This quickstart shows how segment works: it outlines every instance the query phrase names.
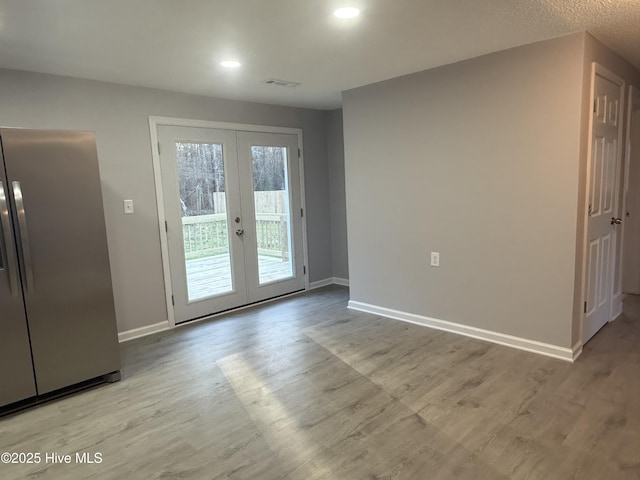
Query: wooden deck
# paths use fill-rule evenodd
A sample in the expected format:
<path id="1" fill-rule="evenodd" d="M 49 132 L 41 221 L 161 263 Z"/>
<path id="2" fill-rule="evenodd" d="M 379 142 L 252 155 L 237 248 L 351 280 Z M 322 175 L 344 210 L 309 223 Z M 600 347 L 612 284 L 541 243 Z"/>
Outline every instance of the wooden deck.
<path id="1" fill-rule="evenodd" d="M 204 258 L 186 261 L 186 265 L 189 299 L 194 300 L 221 294 L 232 290 L 232 284 L 230 260 L 228 255 L 218 255 Z M 258 259 L 259 264 L 260 284 L 272 282 L 292 276 L 292 267 L 290 262 L 284 262 L 277 258 L 260 255 Z"/>

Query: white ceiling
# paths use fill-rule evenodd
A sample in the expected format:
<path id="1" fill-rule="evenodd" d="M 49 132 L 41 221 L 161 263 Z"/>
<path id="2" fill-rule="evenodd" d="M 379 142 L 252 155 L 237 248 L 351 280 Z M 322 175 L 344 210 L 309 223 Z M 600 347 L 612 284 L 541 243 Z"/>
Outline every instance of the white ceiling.
<path id="1" fill-rule="evenodd" d="M 640 0 L 0 0 L 0 67 L 64 75 L 220 97 L 325 109 L 339 107 L 343 90 L 501 50 L 586 29 L 640 69 Z M 331 15 L 334 8 L 345 5 L 361 7 L 363 13 L 357 19 L 340 21 Z M 298 88 L 274 87 L 262 83 L 270 77 L 302 83 Z M 228 57 L 237 57 L 244 65 L 236 70 L 223 69 L 217 62 Z"/>

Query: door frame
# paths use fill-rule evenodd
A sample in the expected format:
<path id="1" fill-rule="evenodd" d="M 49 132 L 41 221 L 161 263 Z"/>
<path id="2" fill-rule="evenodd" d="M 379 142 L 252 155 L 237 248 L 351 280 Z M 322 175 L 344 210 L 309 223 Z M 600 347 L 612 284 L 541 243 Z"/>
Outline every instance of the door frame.
<path id="1" fill-rule="evenodd" d="M 155 187 L 158 218 L 158 226 L 160 238 L 162 263 L 169 328 L 176 327 L 172 298 L 171 274 L 169 260 L 168 240 L 166 228 L 166 216 L 164 204 L 164 195 L 162 184 L 160 157 L 158 149 L 158 125 L 169 126 L 203 128 L 264 133 L 292 134 L 297 136 L 299 153 L 298 158 L 299 163 L 301 204 L 305 213 L 302 219 L 302 230 L 303 262 L 306 267 L 304 275 L 305 291 L 310 289 L 309 281 L 306 202 L 304 176 L 304 157 L 302 129 L 296 128 L 222 122 L 158 116 L 149 116 L 149 123 Z M 203 320 L 220 314 L 213 313 L 198 320 Z"/>
<path id="2" fill-rule="evenodd" d="M 587 281 L 588 253 L 589 205 L 590 193 L 591 169 L 593 150 L 593 123 L 594 117 L 595 85 L 596 75 L 600 75 L 618 85 L 620 89 L 620 102 L 618 108 L 618 117 L 622 123 L 625 103 L 625 90 L 626 82 L 620 77 L 596 62 L 592 62 L 590 78 L 589 117 L 587 144 L 587 156 L 585 182 L 585 194 L 583 206 L 583 217 L 582 260 L 580 315 L 579 337 L 573 349 L 575 358 L 579 355 L 584 344 L 583 338 L 586 313 L 583 307 L 587 297 Z M 618 193 L 615 200 L 618 213 L 622 207 L 619 202 L 621 185 L 620 184 L 622 169 L 623 133 L 624 129 L 621 123 L 618 132 L 618 147 L 616 173 L 616 184 Z M 613 320 L 614 300 L 614 283 L 613 279 L 616 272 L 614 270 L 611 274 L 610 291 L 610 299 L 609 322 Z M 617 240 L 618 232 L 616 232 L 616 241 L 613 245 L 615 254 L 617 254 Z"/>

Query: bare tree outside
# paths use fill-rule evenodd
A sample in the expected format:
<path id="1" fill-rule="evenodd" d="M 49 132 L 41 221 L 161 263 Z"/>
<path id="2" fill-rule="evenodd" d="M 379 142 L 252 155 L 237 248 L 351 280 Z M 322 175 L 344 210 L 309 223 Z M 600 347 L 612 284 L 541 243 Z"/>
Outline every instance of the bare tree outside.
<path id="1" fill-rule="evenodd" d="M 265 146 L 251 146 L 254 188 L 254 191 L 277 191 L 286 190 L 286 148 Z"/>
<path id="2" fill-rule="evenodd" d="M 222 212 L 226 209 L 216 205 L 223 197 L 214 193 L 225 193 L 225 184 L 223 150 L 221 144 L 195 143 L 176 143 L 176 157 L 178 172 L 180 196 L 183 216 L 207 215 Z M 281 147 L 259 146 L 251 147 L 254 191 L 279 191 L 286 190 L 286 149 Z"/>
<path id="3" fill-rule="evenodd" d="M 212 214 L 227 211 L 221 204 L 216 210 L 216 201 L 224 200 L 224 196 L 213 194 L 225 191 L 225 184 L 223 150 L 221 144 L 196 143 L 176 143 L 176 157 L 178 172 L 180 196 L 183 216 L 191 216 Z"/>

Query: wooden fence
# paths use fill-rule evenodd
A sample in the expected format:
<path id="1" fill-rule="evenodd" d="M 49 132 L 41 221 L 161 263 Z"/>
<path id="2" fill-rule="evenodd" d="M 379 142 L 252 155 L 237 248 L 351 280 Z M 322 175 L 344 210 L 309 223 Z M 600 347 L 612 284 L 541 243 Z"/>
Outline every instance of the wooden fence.
<path id="1" fill-rule="evenodd" d="M 254 193 L 254 203 L 256 208 L 256 212 L 261 213 L 286 213 L 287 202 L 286 191 L 259 191 Z M 214 214 L 226 213 L 226 203 L 225 192 L 216 192 L 211 194 L 213 198 Z"/>

